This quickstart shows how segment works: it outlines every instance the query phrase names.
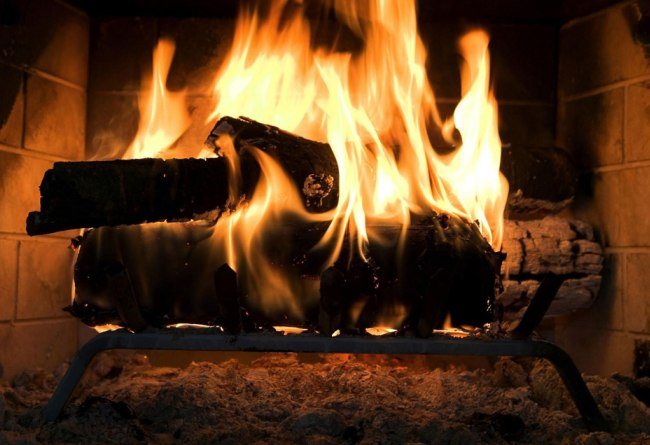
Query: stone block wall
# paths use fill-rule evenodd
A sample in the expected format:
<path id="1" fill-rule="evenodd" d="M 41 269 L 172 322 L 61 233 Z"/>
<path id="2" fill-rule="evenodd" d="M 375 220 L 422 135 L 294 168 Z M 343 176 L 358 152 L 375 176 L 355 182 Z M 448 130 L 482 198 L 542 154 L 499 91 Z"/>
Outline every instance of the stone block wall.
<path id="1" fill-rule="evenodd" d="M 25 234 L 25 220 L 28 212 L 39 207 L 39 185 L 44 171 L 58 160 L 81 160 L 84 156 L 89 21 L 85 14 L 58 0 L 8 0 L 0 6 L 0 83 L 2 90 L 0 106 L 0 374 L 7 378 L 24 369 L 37 367 L 54 368 L 70 357 L 77 347 L 77 322 L 60 309 L 70 302 L 72 270 L 72 251 L 68 248 L 70 233 L 32 238 Z"/>
<path id="2" fill-rule="evenodd" d="M 632 372 L 634 341 L 650 338 L 650 210 L 648 203 L 650 195 L 650 45 L 641 39 L 643 22 L 650 17 L 650 1 L 639 0 L 623 2 L 565 24 L 560 31 L 557 135 L 559 144 L 573 152 L 583 173 L 581 177 L 581 193 L 574 210 L 579 217 L 589 220 L 598 228 L 607 253 L 606 284 L 593 309 L 563 320 L 556 329 L 557 340 L 571 353 L 583 371 L 593 373 Z"/>

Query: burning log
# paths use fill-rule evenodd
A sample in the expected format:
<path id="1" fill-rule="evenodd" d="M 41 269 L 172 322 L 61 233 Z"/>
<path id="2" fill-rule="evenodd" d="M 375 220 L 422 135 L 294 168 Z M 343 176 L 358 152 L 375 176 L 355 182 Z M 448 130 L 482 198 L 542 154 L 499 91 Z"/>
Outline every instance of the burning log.
<path id="1" fill-rule="evenodd" d="M 401 226 L 369 226 L 390 243 L 370 245 L 370 264 L 354 261 L 348 266 L 349 249 L 346 241 L 339 261 L 320 274 L 325 253 L 312 249 L 324 232 L 326 224 L 276 227 L 260 254 L 268 255 L 270 261 L 281 268 L 293 270 L 294 279 L 312 283 L 320 275 L 320 288 L 312 286 L 301 296 L 305 318 L 287 318 L 285 314 L 266 315 L 243 289 L 215 293 L 213 271 L 221 267 L 225 260 L 223 253 L 211 238 L 213 226 L 202 223 L 183 223 L 96 229 L 85 234 L 75 268 L 76 298 L 71 311 L 88 324 L 131 324 L 119 312 L 105 276 L 106 258 L 112 259 L 113 243 L 122 245 L 121 260 L 128 272 L 142 315 L 150 325 L 160 326 L 181 322 L 210 324 L 222 323 L 235 313 L 234 330 L 240 329 L 239 314 L 234 308 L 243 306 L 255 320 L 264 324 L 307 324 L 329 334 L 339 329 L 343 332 L 400 320 L 402 325 L 420 336 L 441 325 L 448 313 L 456 324 L 481 324 L 493 316 L 488 304 L 500 260 L 468 223 L 442 216 L 418 221 L 408 229 L 401 264 L 395 254 Z M 559 274 L 564 281 L 547 315 L 554 316 L 589 307 L 597 295 L 601 280 L 602 250 L 593 239 L 593 230 L 579 221 L 548 217 L 538 221 L 506 221 L 504 248 L 507 257 L 502 267 L 504 292 L 496 295 L 496 301 L 504 310 L 506 320 L 517 320 L 523 313 L 543 278 L 550 273 Z M 246 272 L 242 271 L 240 282 L 245 282 Z"/>
<path id="2" fill-rule="evenodd" d="M 242 330 L 242 319 L 240 309 L 239 292 L 236 272 L 225 263 L 214 272 L 214 279 L 216 294 L 217 311 L 219 315 L 219 325 L 223 328 L 225 332 L 233 334 L 238 333 Z"/>
<path id="3" fill-rule="evenodd" d="M 337 330 L 344 326 L 343 322 L 345 305 L 345 274 L 341 271 L 331 266 L 323 272 L 320 277 L 320 296 L 318 316 L 318 325 L 320 332 L 330 336 Z"/>
<path id="4" fill-rule="evenodd" d="M 507 256 L 502 268 L 504 292 L 498 296 L 498 300 L 506 309 L 506 318 L 517 318 L 523 311 L 539 287 L 541 279 L 548 273 L 553 273 L 566 278 L 548 312 L 548 316 L 562 315 L 590 307 L 598 293 L 602 279 L 600 274 L 603 266 L 603 255 L 602 248 L 594 239 L 593 229 L 584 222 L 556 217 L 547 217 L 539 220 L 523 221 L 506 221 L 503 249 Z"/>
<path id="5" fill-rule="evenodd" d="M 57 162 L 45 174 L 40 187 L 41 195 L 41 212 L 30 212 L 27 221 L 27 233 L 31 235 L 44 234 L 68 229 L 141 223 L 145 222 L 186 220 L 204 217 L 206 213 L 224 207 L 228 199 L 228 167 L 225 158 L 211 159 L 145 159 L 90 162 Z"/>
<path id="6" fill-rule="evenodd" d="M 240 197 L 229 195 L 230 172 L 227 159 L 148 159 L 84 162 L 57 162 L 45 175 L 41 184 L 41 212 L 31 212 L 27 221 L 27 233 L 31 235 L 45 234 L 70 229 L 143 223 L 161 221 L 179 221 L 216 217 L 220 211 L 250 195 L 259 177 L 259 165 L 249 151 L 248 147 L 256 147 L 272 157 L 281 165 L 301 194 L 305 207 L 314 213 L 334 208 L 338 200 L 338 168 L 333 152 L 327 144 L 308 140 L 271 126 L 243 118 L 224 117 L 217 122 L 206 142 L 207 146 L 218 152 L 223 150 L 224 136 L 231 137 L 241 160 Z M 510 208 L 515 213 L 531 212 L 544 214 L 562 209 L 572 199 L 574 177 L 570 161 L 564 152 L 558 149 L 522 149 L 506 148 L 503 153 L 502 170 L 511 184 Z"/>
<path id="7" fill-rule="evenodd" d="M 306 323 L 330 334 L 336 330 L 359 329 L 380 324 L 400 307 L 400 318 L 392 322 L 413 327 L 422 337 L 433 328 L 440 327 L 448 313 L 455 324 L 481 325 L 494 319 L 494 291 L 502 256 L 493 251 L 475 224 L 455 217 L 440 215 L 419 220 L 406 231 L 402 255 L 397 255 L 401 226 L 370 226 L 387 242 L 371 244 L 367 253 L 371 260 L 367 263 L 356 259 L 348 266 L 350 251 L 346 241 L 338 261 L 320 275 L 325 253 L 312 248 L 324 234 L 327 225 L 313 224 L 292 227 L 287 225 L 277 228 L 281 236 L 271 235 L 259 253 L 276 266 L 291 271 L 296 279 L 312 282 L 321 275 L 320 288 L 299 296 Z M 223 252 L 210 236 L 213 226 L 195 223 L 140 226 L 105 227 L 87 232 L 82 241 L 75 269 L 76 298 L 70 311 L 89 324 L 110 323 L 128 325 L 116 310 L 115 301 L 107 289 L 101 267 L 105 252 L 111 252 L 111 245 L 116 242 L 123 246 L 122 260 L 129 273 L 142 315 L 151 326 L 164 326 L 177 323 L 214 324 L 223 319 L 225 312 L 238 314 L 235 308 L 241 305 L 257 320 L 267 324 L 298 324 L 302 321 L 286 313 L 270 313 L 262 308 L 246 286 L 247 270 L 239 274 L 242 300 L 237 304 L 233 296 L 239 292 L 232 279 L 212 277 L 211 273 L 224 263 Z M 436 304 L 435 316 L 422 315 Z M 430 271 L 445 269 L 438 280 Z M 219 289 L 215 298 L 213 281 Z M 237 320 L 234 331 L 242 324 Z"/>
<path id="8" fill-rule="evenodd" d="M 218 121 L 205 143 L 217 152 L 221 150 L 220 137 L 227 135 L 232 138 L 241 159 L 240 197 L 231 197 L 228 190 L 232 180 L 227 158 L 222 157 L 211 159 L 147 159 L 83 162 L 57 162 L 44 176 L 41 186 L 41 212 L 30 212 L 27 222 L 27 234 L 37 235 L 70 229 L 134 224 L 163 221 L 184 221 L 192 219 L 214 219 L 220 211 L 252 194 L 260 174 L 259 164 L 247 150 L 253 146 L 265 152 L 279 162 L 301 192 L 306 208 L 311 211 L 324 211 L 335 207 L 338 200 L 338 167 L 333 153 L 327 144 L 311 141 L 273 127 L 250 120 L 225 117 Z"/>

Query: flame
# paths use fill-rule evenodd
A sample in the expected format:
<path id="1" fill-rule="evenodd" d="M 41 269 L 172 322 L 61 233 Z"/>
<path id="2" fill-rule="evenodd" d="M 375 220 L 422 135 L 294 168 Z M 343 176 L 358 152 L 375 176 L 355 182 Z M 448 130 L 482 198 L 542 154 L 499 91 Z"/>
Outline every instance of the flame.
<path id="1" fill-rule="evenodd" d="M 223 116 L 245 116 L 315 140 L 329 143 L 339 167 L 339 198 L 337 208 L 324 214 L 307 213 L 291 180 L 275 160 L 255 147 L 246 148 L 260 165 L 262 173 L 257 187 L 246 203 L 239 202 L 239 154 L 230 139 L 219 140 L 220 155 L 228 159 L 231 171 L 230 208 L 216 223 L 213 236 L 215 248 L 223 251 L 227 263 L 246 281 L 247 291 L 267 309 L 301 316 L 301 297 L 306 292 L 299 277 L 272 264 L 259 250 L 263 240 L 271 236 L 272 228 L 289 216 L 305 221 L 326 221 L 330 225 L 317 246 L 329 252 L 323 269 L 338 259 L 347 233 L 353 252 L 366 260 L 369 244 L 382 241 L 373 234 L 371 224 L 399 224 L 402 228 L 402 241 L 412 216 L 445 211 L 477 222 L 483 235 L 497 251 L 501 245 L 507 182 L 499 172 L 501 143 L 498 132 L 497 103 L 490 85 L 489 37 L 484 31 L 472 31 L 460 39 L 462 97 L 451 119 L 442 121 L 436 107 L 434 93 L 426 74 L 426 51 L 417 30 L 415 0 L 386 1 L 329 0 L 340 21 L 363 42 L 363 48 L 355 54 L 311 47 L 311 26 L 299 4 L 282 0 L 266 4 L 268 11 L 244 9 L 238 19 L 233 45 L 212 85 L 216 105 L 208 120 L 212 122 Z M 150 88 L 140 99 L 141 119 L 138 132 L 125 157 L 168 156 L 170 147 L 189 126 L 184 91 L 170 93 L 165 85 L 174 50 L 173 42 L 161 40 L 154 52 L 154 66 Z M 439 154 L 428 135 L 432 127 L 448 138 L 455 128 L 463 139 L 450 154 Z"/>
<path id="2" fill-rule="evenodd" d="M 122 158 L 130 158 L 165 157 L 165 153 L 176 140 L 186 131 L 190 124 L 190 120 L 186 105 L 186 91 L 172 92 L 166 89 L 167 78 L 175 50 L 175 44 L 170 39 L 161 39 L 155 48 L 153 54 L 153 69 L 149 87 L 145 87 L 139 98 L 140 119 L 137 133 Z"/>
<path id="3" fill-rule="evenodd" d="M 332 4 L 340 20 L 363 39 L 363 49 L 358 55 L 310 48 L 310 24 L 299 8 L 289 8 L 286 1 L 273 2 L 264 16 L 256 10 L 244 10 L 239 19 L 232 48 L 214 82 L 214 94 L 218 101 L 210 120 L 229 115 L 242 115 L 329 144 L 337 160 L 339 171 L 339 199 L 337 207 L 324 217 L 331 223 L 317 247 L 330 250 L 325 268 L 339 257 L 346 233 L 357 254 L 366 259 L 368 243 L 379 242 L 367 226 L 372 223 L 401 224 L 403 239 L 412 214 L 426 214 L 432 211 L 453 213 L 477 222 L 484 236 L 498 250 L 501 244 L 507 183 L 499 171 L 501 147 L 498 131 L 497 103 L 490 87 L 488 36 L 484 31 L 470 32 L 460 40 L 459 49 L 465 61 L 462 67 L 462 98 L 450 120 L 443 123 L 435 106 L 435 97 L 425 71 L 426 52 L 418 33 L 414 1 L 387 2 L 379 0 L 364 2 L 333 0 Z M 256 155 L 265 175 L 247 206 L 223 221 L 231 267 L 246 263 L 252 275 L 246 282 L 256 288 L 263 287 L 272 306 L 282 300 L 295 314 L 298 307 L 295 282 L 269 264 L 251 245 L 264 236 L 270 223 L 277 222 L 288 212 L 309 222 L 325 216 L 305 213 L 293 186 L 276 163 L 260 152 Z M 432 125 L 447 134 L 456 127 L 463 142 L 449 155 L 440 155 L 433 147 L 427 131 Z"/>
<path id="4" fill-rule="evenodd" d="M 434 95 L 425 72 L 426 53 L 418 32 L 414 1 L 387 2 L 383 1 L 357 2 L 336 0 L 332 3 L 340 20 L 361 36 L 365 48 L 357 55 L 310 49 L 310 24 L 296 7 L 288 15 L 285 1 L 274 2 L 264 19 L 256 10 L 244 11 L 239 20 L 232 49 L 213 86 L 218 102 L 210 120 L 227 115 L 243 115 L 310 138 L 329 142 L 339 165 L 339 203 L 331 217 L 331 225 L 320 245 L 334 245 L 330 260 L 336 260 L 346 231 L 350 233 L 362 258 L 371 237 L 366 224 L 375 221 L 397 223 L 407 228 L 411 213 L 426 213 L 432 210 L 451 212 L 479 222 L 483 234 L 498 249 L 501 243 L 502 221 L 507 186 L 499 171 L 501 145 L 498 133 L 496 101 L 489 87 L 488 35 L 481 31 L 470 32 L 461 40 L 459 48 L 466 61 L 462 71 L 463 97 L 450 122 L 442 122 L 436 109 Z M 449 156 L 438 155 L 428 137 L 426 128 L 431 125 L 448 129 L 456 126 L 464 142 Z"/>

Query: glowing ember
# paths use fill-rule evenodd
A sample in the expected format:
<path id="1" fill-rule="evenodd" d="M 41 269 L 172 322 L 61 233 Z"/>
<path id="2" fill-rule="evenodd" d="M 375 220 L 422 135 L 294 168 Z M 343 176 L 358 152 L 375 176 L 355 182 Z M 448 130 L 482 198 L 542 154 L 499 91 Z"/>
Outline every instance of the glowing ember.
<path id="1" fill-rule="evenodd" d="M 170 325 L 166 326 L 167 328 L 186 329 L 198 329 L 209 328 L 213 328 L 213 326 L 203 325 L 204 324 L 188 323 L 177 323 Z M 224 330 L 219 327 L 219 328 L 222 332 Z"/>
<path id="2" fill-rule="evenodd" d="M 381 336 L 392 333 L 397 332 L 397 330 L 393 328 L 381 326 L 375 326 L 377 327 L 373 327 L 367 328 L 365 329 L 366 333 L 367 333 L 374 336 Z"/>
<path id="3" fill-rule="evenodd" d="M 281 332 L 285 335 L 292 335 L 300 334 L 306 331 L 308 329 L 290 326 L 273 326 L 273 327 L 277 332 Z"/>

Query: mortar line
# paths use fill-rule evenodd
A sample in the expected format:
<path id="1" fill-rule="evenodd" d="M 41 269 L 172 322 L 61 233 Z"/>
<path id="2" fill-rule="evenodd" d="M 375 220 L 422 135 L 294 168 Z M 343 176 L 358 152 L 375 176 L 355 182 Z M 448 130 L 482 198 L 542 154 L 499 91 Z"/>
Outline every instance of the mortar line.
<path id="1" fill-rule="evenodd" d="M 0 64 L 19 70 L 27 74 L 31 74 L 49 80 L 53 82 L 86 93 L 86 87 L 80 85 L 48 72 L 25 64 L 17 64 L 4 61 L 0 61 Z"/>
<path id="2" fill-rule="evenodd" d="M 604 14 L 609 11 L 629 5 L 634 3 L 636 0 L 629 0 L 625 1 L 621 1 L 598 10 L 583 16 L 577 17 L 566 22 L 560 26 L 560 31 L 563 31 L 569 29 L 575 25 L 589 20 L 599 15 Z"/>
<path id="3" fill-rule="evenodd" d="M 26 135 L 27 109 L 27 94 L 26 90 L 27 76 L 24 71 L 20 71 L 22 84 L 20 90 L 21 98 L 23 102 L 22 111 L 21 133 L 20 140 L 20 147 L 25 147 Z"/>
<path id="4" fill-rule="evenodd" d="M 74 161 L 73 159 L 65 158 L 60 156 L 52 155 L 42 152 L 26 148 L 19 147 L 15 147 L 8 145 L 0 143 L 0 151 L 19 155 L 23 155 L 39 159 L 44 160 L 55 162 L 65 162 Z"/>
<path id="5" fill-rule="evenodd" d="M 13 321 L 17 320 L 18 316 L 18 301 L 19 291 L 20 269 L 20 256 L 21 242 L 17 243 L 15 262 L 16 261 L 15 287 L 14 298 L 14 306 Z"/>
<path id="6" fill-rule="evenodd" d="M 115 96 L 136 96 L 139 94 L 139 90 L 101 90 L 89 89 L 88 92 L 89 95 L 95 94 Z"/>
<path id="7" fill-rule="evenodd" d="M 19 241 L 30 241 L 53 242 L 65 240 L 67 241 L 71 238 L 69 236 L 65 236 L 49 234 L 45 235 L 40 235 L 37 237 L 33 237 L 26 234 L 15 233 L 11 232 L 0 232 L 0 239 L 12 240 Z"/>
<path id="8" fill-rule="evenodd" d="M 606 254 L 624 254 L 645 253 L 650 253 L 650 246 L 611 246 L 603 248 Z"/>
<path id="9" fill-rule="evenodd" d="M 46 322 L 51 324 L 52 323 L 61 323 L 71 321 L 76 321 L 77 319 L 70 315 L 65 313 L 62 310 L 62 316 L 58 317 L 42 317 L 25 319 L 15 320 L 13 321 L 12 325 L 20 325 L 25 326 L 42 324 Z"/>
<path id="10" fill-rule="evenodd" d="M 88 15 L 85 11 L 70 4 L 65 1 L 61 0 L 54 0 L 54 1 L 62 6 L 87 19 L 91 18 Z"/>
<path id="11" fill-rule="evenodd" d="M 650 160 L 644 160 L 642 161 L 633 161 L 625 163 L 626 164 L 621 163 L 603 166 L 597 167 L 587 170 L 597 173 L 602 173 L 619 171 L 624 170 L 630 170 L 636 168 L 642 168 L 650 166 Z"/>
<path id="12" fill-rule="evenodd" d="M 619 302 L 622 315 L 622 323 L 624 328 L 627 332 L 627 318 L 626 314 L 629 309 L 626 304 L 628 265 L 627 256 L 627 252 L 622 252 L 621 256 L 623 264 L 623 276 L 621 277 L 622 289 L 619 290 L 620 294 Z"/>
<path id="13" fill-rule="evenodd" d="M 615 82 L 579 93 L 564 96 L 560 98 L 559 103 L 565 103 L 575 101 L 611 91 L 638 83 L 650 80 L 650 74 L 644 74 L 635 76 L 628 79 Z"/>
<path id="14" fill-rule="evenodd" d="M 626 163 L 627 141 L 627 123 L 628 93 L 629 85 L 625 85 L 623 88 L 623 101 L 622 124 L 622 151 L 621 155 L 622 163 L 624 164 Z"/>

